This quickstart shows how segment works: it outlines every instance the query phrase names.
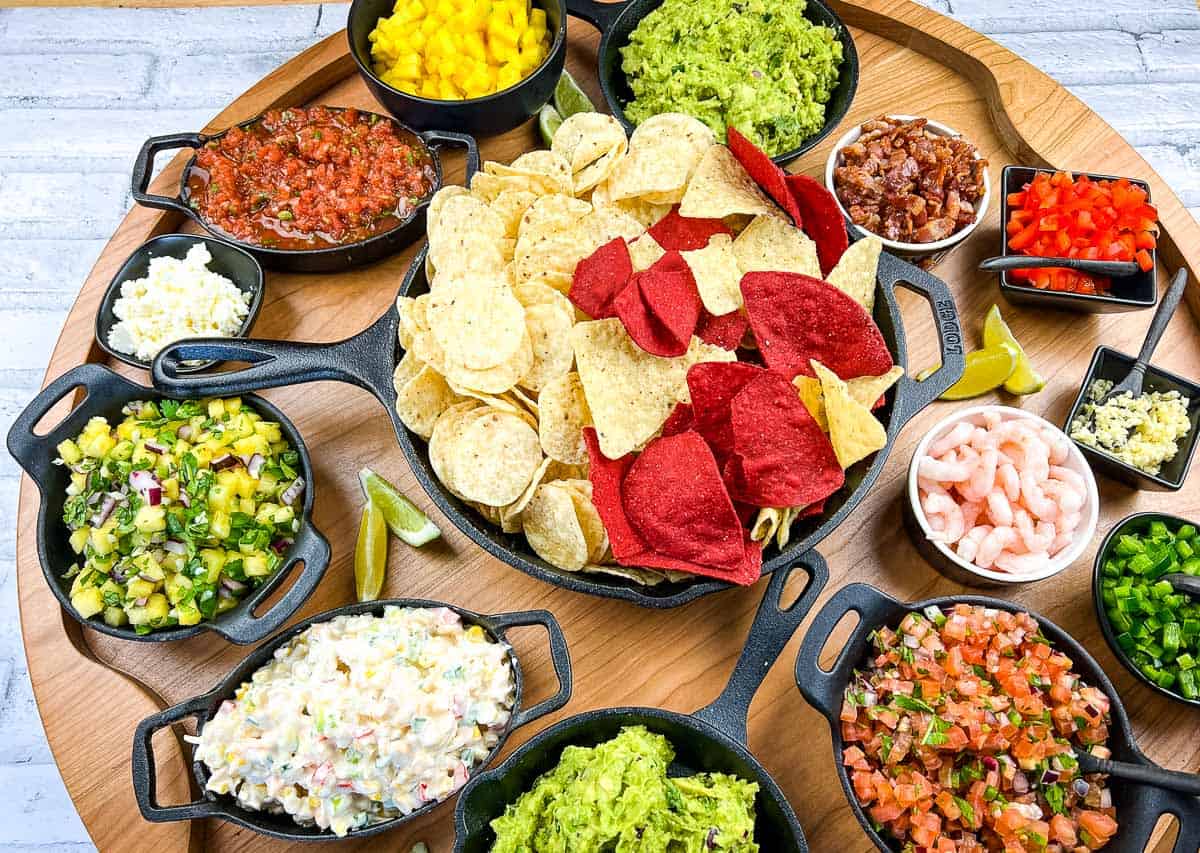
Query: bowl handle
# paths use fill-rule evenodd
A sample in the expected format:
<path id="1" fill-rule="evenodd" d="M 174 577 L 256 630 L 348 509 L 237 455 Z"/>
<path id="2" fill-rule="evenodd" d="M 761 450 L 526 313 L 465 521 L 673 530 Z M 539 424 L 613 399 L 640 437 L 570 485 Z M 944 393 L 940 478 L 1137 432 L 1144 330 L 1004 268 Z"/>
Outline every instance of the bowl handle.
<path id="1" fill-rule="evenodd" d="M 817 614 L 804 638 L 796 661 L 795 680 L 801 692 L 810 705 L 832 721 L 836 720 L 841 708 L 843 691 L 868 635 L 893 613 L 899 603 L 870 585 L 855 583 L 839 589 Z M 836 625 L 850 611 L 858 612 L 860 620 L 838 655 L 836 662 L 827 674 L 818 665 L 819 655 Z"/>
<path id="2" fill-rule="evenodd" d="M 694 714 L 696 718 L 703 720 L 743 744 L 747 743 L 747 721 L 749 709 L 754 696 L 770 669 L 806 616 L 828 580 L 828 570 L 824 558 L 815 551 L 807 551 L 792 564 L 774 572 L 759 607 L 742 653 L 726 686 L 718 698 Z M 782 593 L 791 574 L 800 567 L 807 572 L 809 579 L 800 597 L 787 609 L 781 609 Z"/>
<path id="3" fill-rule="evenodd" d="M 438 130 L 428 130 L 418 134 L 424 143 L 432 149 L 440 148 L 443 144 L 464 146 L 466 150 L 466 160 L 464 180 L 464 185 L 469 186 L 471 179 L 480 169 L 480 155 L 476 140 L 468 134 Z"/>
<path id="4" fill-rule="evenodd" d="M 211 693 L 191 699 L 153 715 L 140 722 L 135 731 L 132 754 L 132 777 L 136 800 L 143 817 L 150 822 L 169 822 L 210 817 L 222 813 L 220 806 L 211 800 L 203 799 L 175 806 L 159 806 L 156 796 L 156 764 L 153 752 L 152 739 L 155 732 L 190 716 L 196 717 L 198 724 L 202 724 L 213 697 Z"/>
<path id="5" fill-rule="evenodd" d="M 597 2 L 597 0 L 566 0 L 566 6 L 568 14 L 586 21 L 604 34 L 609 32 L 620 15 L 630 3 L 626 2 Z"/>
<path id="6" fill-rule="evenodd" d="M 898 285 L 920 294 L 929 302 L 934 313 L 942 365 L 930 376 L 919 382 L 906 373 L 900 380 L 901 392 L 897 394 L 897 423 L 900 427 L 931 403 L 961 378 L 965 365 L 963 341 L 956 304 L 948 286 L 935 276 L 884 251 L 880 257 L 878 275 L 881 285 L 892 294 Z"/>
<path id="7" fill-rule="evenodd" d="M 154 137 L 147 140 L 137 155 L 132 173 L 131 190 L 132 196 L 136 202 L 142 205 L 159 209 L 172 210 L 192 217 L 193 211 L 178 197 L 170 197 L 147 193 L 151 178 L 156 155 L 163 151 L 184 148 L 200 148 L 206 141 L 206 137 L 198 133 L 178 133 Z"/>
<path id="8" fill-rule="evenodd" d="M 277 570 L 275 578 L 284 578 L 298 561 L 304 561 L 304 569 L 284 595 L 265 614 L 256 617 L 253 613 L 257 603 L 268 597 L 276 584 L 269 583 L 260 588 L 237 615 L 203 624 L 230 642 L 240 645 L 248 645 L 259 641 L 276 631 L 303 603 L 313 592 L 328 568 L 331 552 L 328 542 L 312 524 L 311 519 L 307 519 L 301 528 L 291 549 L 286 563 Z"/>
<path id="9" fill-rule="evenodd" d="M 540 625 L 547 630 L 551 655 L 558 684 L 558 690 L 555 695 L 529 708 L 520 710 L 513 714 L 510 729 L 514 730 L 541 717 L 560 709 L 569 701 L 573 688 L 573 675 L 568 647 L 560 625 L 552 614 L 544 609 L 501 614 L 487 618 L 487 622 L 499 636 L 503 637 L 507 629 L 518 626 Z"/>
<path id="10" fill-rule="evenodd" d="M 39 421 L 70 392 L 82 386 L 87 392 L 87 398 L 95 394 L 102 399 L 125 389 L 131 384 L 114 372 L 96 364 L 85 364 L 73 368 L 56 379 L 37 395 L 15 419 L 7 436 L 7 446 L 10 453 L 42 490 L 53 470 L 54 447 L 64 438 L 74 436 L 82 429 L 81 421 L 86 419 L 80 403 L 56 427 L 40 437 L 33 431 Z"/>

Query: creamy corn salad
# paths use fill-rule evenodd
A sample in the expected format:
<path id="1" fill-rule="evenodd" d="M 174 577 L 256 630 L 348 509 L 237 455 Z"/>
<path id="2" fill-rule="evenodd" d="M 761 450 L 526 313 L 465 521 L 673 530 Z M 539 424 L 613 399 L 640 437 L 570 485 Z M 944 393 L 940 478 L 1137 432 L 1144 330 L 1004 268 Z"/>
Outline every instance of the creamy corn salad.
<path id="1" fill-rule="evenodd" d="M 1175 391 L 1164 392 L 1148 391 L 1138 397 L 1126 392 L 1101 405 L 1100 401 L 1114 386 L 1110 380 L 1093 380 L 1088 390 L 1087 399 L 1070 425 L 1070 437 L 1076 441 L 1104 452 L 1152 475 L 1158 475 L 1162 465 L 1174 458 L 1191 428 L 1188 412 L 1190 400 Z"/>
<path id="2" fill-rule="evenodd" d="M 495 643 L 477 626 L 464 627 L 458 614 L 446 608 L 424 609 L 387 606 L 382 615 L 341 616 L 312 626 L 275 652 L 273 660 L 255 672 L 190 742 L 196 745 L 195 756 L 211 773 L 206 789 L 234 796 L 243 808 L 289 814 L 299 825 L 314 825 L 342 836 L 353 830 L 410 813 L 425 804 L 448 797 L 465 783 L 471 770 L 490 755 L 509 719 L 514 699 L 514 681 L 505 646 Z"/>

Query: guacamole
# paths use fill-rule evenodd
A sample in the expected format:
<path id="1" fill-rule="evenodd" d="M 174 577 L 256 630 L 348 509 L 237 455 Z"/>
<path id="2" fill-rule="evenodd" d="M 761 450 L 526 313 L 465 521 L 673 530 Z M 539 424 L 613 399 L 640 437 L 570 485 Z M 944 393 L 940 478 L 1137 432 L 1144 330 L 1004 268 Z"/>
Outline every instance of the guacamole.
<path id="1" fill-rule="evenodd" d="M 716 850 L 731 853 L 756 853 L 760 849 L 754 841 L 754 806 L 757 784 L 721 773 L 703 773 L 688 777 L 668 778 L 667 771 L 675 753 L 665 737 L 638 726 L 623 728 L 617 737 L 591 748 L 566 746 L 556 767 L 536 780 L 535 784 L 491 824 L 497 838 L 491 853 L 699 853 Z"/>
<path id="2" fill-rule="evenodd" d="M 797 148 L 804 140 L 817 132 L 825 123 L 825 106 L 838 82 L 838 70 L 843 58 L 842 45 L 834 29 L 814 24 L 804 17 L 805 0 L 667 0 L 639 23 L 622 52 L 622 65 L 635 99 L 625 105 L 626 115 L 635 125 L 658 113 L 683 112 L 705 122 L 722 141 L 728 126 L 733 126 L 771 156 Z"/>

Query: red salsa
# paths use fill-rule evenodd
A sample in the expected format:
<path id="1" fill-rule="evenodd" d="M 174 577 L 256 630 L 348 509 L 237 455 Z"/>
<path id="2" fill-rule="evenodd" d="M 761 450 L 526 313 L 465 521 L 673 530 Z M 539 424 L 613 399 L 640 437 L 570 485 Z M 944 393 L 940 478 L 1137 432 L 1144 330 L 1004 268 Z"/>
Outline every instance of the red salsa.
<path id="1" fill-rule="evenodd" d="M 208 223 L 239 240 L 260 246 L 288 250 L 318 249 L 351 244 L 384 233 L 404 222 L 434 189 L 436 174 L 430 153 L 424 145 L 389 120 L 357 109 L 320 107 L 269 110 L 249 126 L 234 127 L 199 150 L 187 179 L 189 205 Z"/>

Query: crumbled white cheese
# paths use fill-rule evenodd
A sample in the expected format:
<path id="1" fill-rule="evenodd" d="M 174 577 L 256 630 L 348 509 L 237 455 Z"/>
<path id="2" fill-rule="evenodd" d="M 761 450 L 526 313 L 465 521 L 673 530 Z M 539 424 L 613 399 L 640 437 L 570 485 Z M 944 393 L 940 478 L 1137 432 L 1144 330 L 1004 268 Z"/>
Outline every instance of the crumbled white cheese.
<path id="1" fill-rule="evenodd" d="M 207 268 L 212 259 L 206 244 L 197 242 L 182 260 L 166 256 L 151 258 L 147 277 L 125 281 L 121 285 L 121 296 L 113 303 L 113 312 L 118 321 L 110 330 L 108 342 L 113 349 L 149 362 L 168 344 L 189 337 L 230 337 L 237 333 L 248 313 L 250 294 L 242 291 L 229 279 Z"/>

